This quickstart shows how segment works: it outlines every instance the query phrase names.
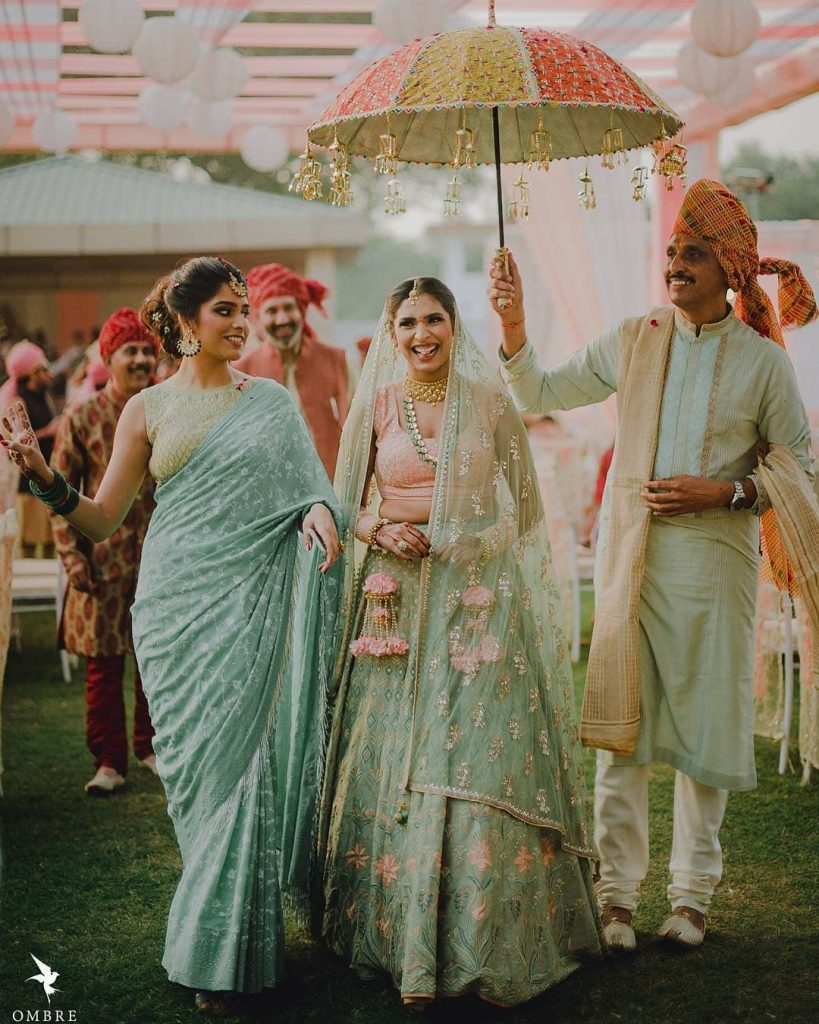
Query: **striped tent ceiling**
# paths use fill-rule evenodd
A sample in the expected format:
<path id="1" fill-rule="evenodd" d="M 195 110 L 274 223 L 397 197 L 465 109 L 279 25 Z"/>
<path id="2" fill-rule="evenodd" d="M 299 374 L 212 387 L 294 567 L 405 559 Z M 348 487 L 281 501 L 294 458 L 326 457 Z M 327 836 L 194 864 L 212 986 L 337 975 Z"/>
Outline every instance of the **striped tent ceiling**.
<path id="1" fill-rule="evenodd" d="M 373 0 L 141 0 L 147 15 L 176 12 L 197 30 L 203 43 L 235 47 L 245 58 L 250 78 L 234 103 L 235 125 L 225 139 L 198 139 L 186 128 L 165 137 L 141 124 L 137 108 L 137 96 L 148 84 L 132 55 L 107 55 L 90 51 L 76 15 L 80 0 L 0 0 L 0 98 L 16 116 L 16 127 L 4 150 L 32 150 L 31 123 L 39 110 L 54 104 L 71 113 L 79 124 L 78 147 L 149 150 L 235 150 L 248 125 L 262 123 L 284 128 L 294 149 L 301 146 L 305 128 L 344 82 L 368 62 L 395 46 L 372 25 Z M 819 6 L 812 0 L 754 0 L 763 22 L 758 38 L 747 54 L 755 64 L 758 85 L 754 96 L 740 110 L 724 111 L 693 95 L 678 81 L 675 56 L 690 36 L 691 0 L 497 0 L 498 23 L 541 26 L 586 38 L 631 67 L 686 119 L 693 137 L 819 90 Z M 486 0 L 454 0 L 451 4 L 460 25 L 486 23 Z"/>

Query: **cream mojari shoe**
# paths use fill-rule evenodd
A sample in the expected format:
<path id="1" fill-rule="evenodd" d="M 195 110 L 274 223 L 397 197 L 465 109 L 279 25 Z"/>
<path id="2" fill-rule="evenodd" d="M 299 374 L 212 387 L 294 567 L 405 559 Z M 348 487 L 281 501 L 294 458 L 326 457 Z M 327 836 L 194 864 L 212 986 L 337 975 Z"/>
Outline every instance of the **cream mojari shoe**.
<path id="1" fill-rule="evenodd" d="M 97 771 L 95 775 L 84 787 L 86 792 L 91 796 L 109 796 L 118 788 L 124 785 L 125 781 L 124 777 L 114 769 L 106 766 L 102 766 Z"/>
<path id="2" fill-rule="evenodd" d="M 636 936 L 631 924 L 633 912 L 626 908 L 615 906 L 608 906 L 602 909 L 601 919 L 603 926 L 603 936 L 609 950 L 615 953 L 633 952 L 636 948 Z"/>
<path id="3" fill-rule="evenodd" d="M 671 914 L 663 923 L 658 930 L 657 935 L 679 945 L 691 948 L 699 946 L 703 943 L 706 926 L 704 914 L 696 909 L 685 906 L 679 906 L 673 910 Z"/>

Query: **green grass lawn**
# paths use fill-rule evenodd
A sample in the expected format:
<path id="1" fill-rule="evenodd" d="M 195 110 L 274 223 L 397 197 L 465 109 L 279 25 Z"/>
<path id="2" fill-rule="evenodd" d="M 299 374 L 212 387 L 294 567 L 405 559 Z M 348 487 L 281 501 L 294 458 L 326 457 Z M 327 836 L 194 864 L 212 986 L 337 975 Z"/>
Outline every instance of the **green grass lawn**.
<path id="1" fill-rule="evenodd" d="M 89 800 L 81 789 L 92 773 L 85 746 L 81 672 L 72 684 L 62 683 L 52 642 L 53 618 L 29 616 L 24 624 L 25 653 L 10 653 L 4 700 L 5 797 L 2 801 L 2 918 L 0 922 L 0 1024 L 11 1022 L 14 1009 L 46 1009 L 42 986 L 23 980 L 36 972 L 28 953 L 34 953 L 60 973 L 51 1010 L 74 1008 L 80 1024 L 175 1024 L 204 1019 L 193 1009 L 190 991 L 168 983 L 160 963 L 166 915 L 179 869 L 178 855 L 159 782 L 135 766 L 125 789 L 109 800 Z M 726 875 L 716 898 L 705 946 L 687 954 L 662 947 L 651 936 L 665 914 L 665 870 L 670 848 L 671 772 L 661 765 L 654 772 L 652 788 L 652 866 L 636 923 L 640 948 L 634 957 L 585 968 L 525 1007 L 503 1012 L 471 998 L 435 1005 L 427 1016 L 434 1020 L 617 1024 L 725 1024 L 729 1022 L 803 1024 L 819 1023 L 819 923 L 817 919 L 819 783 L 802 789 L 797 775 L 776 775 L 776 744 L 758 740 L 759 789 L 731 797 L 722 834 Z M 288 929 L 289 976 L 286 986 L 265 1000 L 250 1001 L 241 1020 L 278 1021 L 288 1024 L 389 1024 L 410 1019 L 388 985 L 365 985 L 295 925 Z"/>

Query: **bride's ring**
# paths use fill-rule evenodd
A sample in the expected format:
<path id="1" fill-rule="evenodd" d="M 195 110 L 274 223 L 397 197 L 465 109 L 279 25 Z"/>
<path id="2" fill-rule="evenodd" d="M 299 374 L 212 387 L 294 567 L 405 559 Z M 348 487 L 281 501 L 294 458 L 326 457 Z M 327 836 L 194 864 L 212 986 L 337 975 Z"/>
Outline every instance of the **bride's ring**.
<path id="1" fill-rule="evenodd" d="M 406 541 L 402 539 L 397 542 L 397 548 L 401 553 L 405 553 L 409 551 L 409 545 Z"/>

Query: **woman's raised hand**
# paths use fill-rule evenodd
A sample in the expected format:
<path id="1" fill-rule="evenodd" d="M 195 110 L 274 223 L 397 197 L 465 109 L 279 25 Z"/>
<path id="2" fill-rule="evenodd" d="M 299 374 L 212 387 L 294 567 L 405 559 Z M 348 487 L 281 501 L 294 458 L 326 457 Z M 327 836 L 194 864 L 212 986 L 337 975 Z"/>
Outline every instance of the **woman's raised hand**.
<path id="1" fill-rule="evenodd" d="M 384 524 L 377 532 L 375 539 L 379 547 L 394 554 L 401 560 L 410 561 L 427 557 L 431 549 L 431 544 L 427 536 L 415 525 L 405 522 Z"/>
<path id="2" fill-rule="evenodd" d="M 339 539 L 334 519 L 329 509 L 324 504 L 318 503 L 312 506 L 303 520 L 302 529 L 305 539 L 305 546 L 308 551 L 312 549 L 313 539 L 310 530 L 318 537 L 325 551 L 325 561 L 319 565 L 319 570 L 323 573 L 337 561 L 341 551 L 341 543 Z"/>
<path id="3" fill-rule="evenodd" d="M 491 304 L 503 324 L 516 326 L 524 319 L 523 288 L 519 272 L 511 252 L 506 251 L 495 256 L 490 267 L 488 294 Z"/>
<path id="4" fill-rule="evenodd" d="M 24 405 L 18 399 L 8 409 L 0 422 L 0 443 L 24 476 L 33 481 L 42 489 L 46 489 L 52 485 L 54 477 L 43 456 Z"/>

